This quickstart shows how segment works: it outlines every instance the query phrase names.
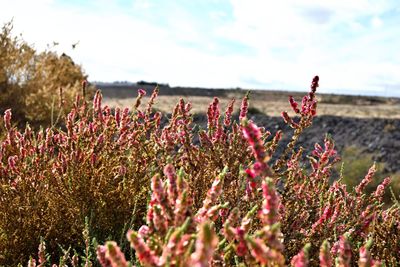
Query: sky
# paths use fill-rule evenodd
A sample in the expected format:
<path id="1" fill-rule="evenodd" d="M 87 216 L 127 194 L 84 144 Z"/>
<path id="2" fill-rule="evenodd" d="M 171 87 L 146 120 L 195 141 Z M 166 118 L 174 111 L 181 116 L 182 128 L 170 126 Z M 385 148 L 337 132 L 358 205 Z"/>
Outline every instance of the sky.
<path id="1" fill-rule="evenodd" d="M 314 75 L 320 75 L 320 91 L 325 92 L 393 96 L 400 96 L 400 0 L 281 0 L 277 1 L 265 0 L 70 0 L 0 0 L 0 24 L 13 20 L 15 35 L 22 34 L 23 39 L 40 51 L 48 48 L 70 55 L 76 63 L 80 63 L 91 81 L 128 81 L 135 82 L 141 80 L 168 84 L 172 86 L 197 86 L 213 88 L 307 90 Z M 53 48 L 53 42 L 60 43 Z"/>

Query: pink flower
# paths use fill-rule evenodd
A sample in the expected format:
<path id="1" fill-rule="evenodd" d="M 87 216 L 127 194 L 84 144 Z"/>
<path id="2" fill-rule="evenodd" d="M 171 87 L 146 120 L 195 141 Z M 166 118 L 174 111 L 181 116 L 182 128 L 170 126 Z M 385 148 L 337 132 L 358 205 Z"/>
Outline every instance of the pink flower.
<path id="1" fill-rule="evenodd" d="M 138 95 L 141 97 L 146 95 L 146 91 L 142 89 L 138 89 Z"/>
<path id="2" fill-rule="evenodd" d="M 102 267 L 107 267 L 111 266 L 111 262 L 110 261 L 106 256 L 106 250 L 107 252 L 106 246 L 104 246 L 100 245 L 99 247 L 98 245 L 96 252 L 97 258 Z"/>
<path id="3" fill-rule="evenodd" d="M 310 244 L 306 244 L 302 250 L 295 256 L 293 257 L 291 261 L 291 265 L 294 267 L 304 267 L 308 266 L 309 262 L 308 257 L 308 253 L 311 246 Z"/>
<path id="4" fill-rule="evenodd" d="M 350 267 L 351 265 L 351 261 L 352 253 L 350 245 L 347 238 L 348 238 L 346 234 L 341 236 L 340 235 L 339 242 L 339 249 L 338 247 L 339 256 L 338 258 L 340 266 L 345 267 Z"/>
<path id="5" fill-rule="evenodd" d="M 135 249 L 136 253 L 136 255 L 141 263 L 145 264 L 143 265 L 157 266 L 159 261 L 155 254 L 148 246 L 140 236 L 135 232 L 131 230 L 129 230 L 127 234 L 127 237 L 131 244 L 131 247 Z"/>
<path id="6" fill-rule="evenodd" d="M 293 110 L 296 114 L 299 114 L 300 112 L 300 110 L 299 110 L 297 102 L 294 100 L 293 96 L 289 96 L 289 102 Z"/>
<path id="7" fill-rule="evenodd" d="M 331 217 L 332 213 L 332 209 L 330 204 L 328 204 L 324 209 L 323 213 L 320 217 L 317 222 L 315 222 L 312 226 L 312 230 L 315 230 L 316 228 L 324 223 Z"/>
<path id="8" fill-rule="evenodd" d="M 254 239 L 250 237 L 246 237 L 246 240 L 250 250 L 251 255 L 260 263 L 263 265 L 267 265 L 275 261 L 276 263 L 276 256 L 273 254 L 278 254 L 273 252 L 276 252 L 265 245 L 262 239 L 256 238 Z M 282 256 L 277 260 L 283 263 L 284 261 L 283 257 Z"/>
<path id="9" fill-rule="evenodd" d="M 385 178 L 383 182 L 379 185 L 378 186 L 376 190 L 373 195 L 375 195 L 373 196 L 379 199 L 383 199 L 382 198 L 384 194 L 385 189 L 390 182 L 391 181 L 390 177 L 386 177 L 388 178 Z"/>
<path id="10" fill-rule="evenodd" d="M 224 126 L 227 127 L 231 124 L 231 120 L 232 116 L 233 108 L 235 101 L 235 99 L 233 98 L 228 105 L 225 112 L 224 122 Z"/>
<path id="11" fill-rule="evenodd" d="M 4 120 L 5 128 L 9 131 L 11 128 L 11 118 L 12 114 L 11 109 L 7 109 L 4 114 Z"/>
<path id="12" fill-rule="evenodd" d="M 329 244 L 327 240 L 325 240 L 322 244 L 320 248 L 319 259 L 320 263 L 320 267 L 331 267 L 332 265 L 332 258 L 330 252 L 330 248 Z"/>
<path id="13" fill-rule="evenodd" d="M 106 243 L 106 259 L 110 262 L 112 267 L 126 267 L 129 265 L 128 264 L 123 253 L 122 253 L 120 249 L 115 242 L 111 241 L 110 241 Z"/>
<path id="14" fill-rule="evenodd" d="M 279 222 L 279 208 L 280 200 L 274 187 L 273 182 L 271 178 L 267 178 L 262 182 L 263 196 L 264 196 L 263 207 L 259 215 L 260 219 L 262 220 L 264 224 L 268 225 L 272 225 L 278 222 Z"/>
<path id="15" fill-rule="evenodd" d="M 248 102 L 249 96 L 248 98 L 249 93 L 248 92 L 242 100 L 239 116 L 239 119 L 240 121 L 246 117 L 248 110 Z"/>
<path id="16" fill-rule="evenodd" d="M 242 124 L 242 130 L 244 138 L 245 138 L 251 147 L 254 155 L 257 161 L 263 162 L 265 158 L 266 154 L 265 148 L 262 139 L 262 135 L 260 130 L 253 122 L 249 121 L 243 121 Z"/>
<path id="17" fill-rule="evenodd" d="M 213 228 L 207 223 L 205 223 L 200 226 L 200 231 L 197 238 L 195 248 L 195 252 L 191 256 L 191 265 L 198 267 L 206 267 L 211 265 L 210 263 L 212 259 L 214 251 L 218 243 L 218 239 Z"/>

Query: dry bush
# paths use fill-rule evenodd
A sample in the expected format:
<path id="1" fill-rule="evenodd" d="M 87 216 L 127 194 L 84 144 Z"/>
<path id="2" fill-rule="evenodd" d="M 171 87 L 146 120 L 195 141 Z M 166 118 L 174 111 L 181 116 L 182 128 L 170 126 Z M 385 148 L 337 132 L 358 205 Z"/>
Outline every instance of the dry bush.
<path id="1" fill-rule="evenodd" d="M 12 37 L 12 22 L 4 24 L 0 33 L 0 111 L 3 113 L 7 108 L 12 108 L 15 120 L 21 124 L 27 120 L 36 125 L 55 123 L 57 117 L 63 113 L 63 109 L 68 111 L 72 106 L 73 99 L 81 89 L 81 82 L 87 78 L 81 67 L 73 62 L 71 58 L 64 54 L 60 56 L 51 51 L 38 52 L 30 45 L 20 38 Z"/>

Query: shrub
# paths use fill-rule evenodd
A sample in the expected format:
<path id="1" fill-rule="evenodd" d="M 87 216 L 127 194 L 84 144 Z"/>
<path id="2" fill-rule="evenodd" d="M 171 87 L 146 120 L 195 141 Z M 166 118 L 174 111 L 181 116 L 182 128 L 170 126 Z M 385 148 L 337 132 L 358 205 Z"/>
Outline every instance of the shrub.
<path id="1" fill-rule="evenodd" d="M 64 54 L 60 56 L 52 51 L 37 52 L 34 48 L 21 39 L 16 37 L 12 37 L 12 22 L 4 24 L 0 33 L 0 110 L 2 113 L 7 109 L 12 108 L 14 112 L 14 119 L 20 123 L 27 120 L 38 125 L 54 123 L 59 115 L 66 110 L 70 110 L 75 97 L 81 89 L 81 81 L 87 78 L 80 66 L 75 64 L 70 57 Z"/>
<path id="2" fill-rule="evenodd" d="M 340 175 L 343 183 L 345 183 L 348 188 L 353 189 L 360 183 L 363 177 L 363 173 L 365 173 L 374 165 L 375 177 L 384 177 L 385 173 L 384 174 L 385 163 L 379 163 L 373 161 L 373 155 L 362 151 L 358 148 L 354 146 L 349 146 L 344 148 L 341 154 L 342 165 L 336 166 L 336 170 Z M 398 173 L 391 173 L 391 186 L 395 192 L 400 192 L 400 178 Z M 376 188 L 382 181 L 378 179 L 372 179 L 368 185 L 366 185 L 365 191 L 368 195 L 374 192 Z M 391 196 L 390 192 L 386 192 L 384 196 L 384 200 L 387 204 L 391 203 Z"/>
<path id="3" fill-rule="evenodd" d="M 316 112 L 315 90 L 318 86 L 318 77 L 314 77 L 310 91 L 299 106 L 293 98 L 289 98 L 292 109 L 301 118 L 293 119 L 285 112 L 281 113 L 285 122 L 294 129 L 294 134 L 285 151 L 274 162 L 270 161 L 283 134 L 279 131 L 273 134 L 247 120 L 248 97 L 243 98 L 239 116 L 240 125 L 231 120 L 234 101 L 229 104 L 222 119 L 217 97 L 208 107 L 208 129 L 199 131 L 200 144 L 195 145 L 190 104 L 180 100 L 165 126 L 161 127 L 161 114 L 151 110 L 158 91 L 154 91 L 145 110 L 140 110 L 140 101 L 144 93 L 141 89 L 132 111 L 116 109 L 114 113 L 101 105 L 101 93 L 96 94 L 92 108 L 79 99 L 67 117 L 66 131 L 50 128 L 45 131 L 34 132 L 28 128 L 22 134 L 10 125 L 11 112 L 7 110 L 4 119 L 7 135 L 1 144 L 0 164 L 1 190 L 0 220 L 2 265 L 28 261 L 28 255 L 33 255 L 40 240 L 31 237 L 43 236 L 47 242 L 39 244 L 38 263 L 43 266 L 59 257 L 60 267 L 70 262 L 73 266 L 93 264 L 93 246 L 101 266 L 128 266 L 128 260 L 141 266 L 229 266 L 233 265 L 244 266 L 262 265 L 269 266 L 332 266 L 335 260 L 339 266 L 377 266 L 381 263 L 393 265 L 400 261 L 399 226 L 400 207 L 397 202 L 390 208 L 383 208 L 382 197 L 390 179 L 385 179 L 372 194 L 365 194 L 364 189 L 374 174 L 373 167 L 353 191 L 348 192 L 342 181 L 328 182 L 335 164 L 339 161 L 333 141 L 327 137 L 323 145 L 316 144 L 310 159 L 311 169 L 307 170 L 301 161 L 302 149 L 295 149 L 295 144 L 303 130 L 311 125 Z M 127 238 L 133 250 L 129 249 L 121 235 L 125 235 L 127 227 L 134 229 L 127 232 Z M 55 253 L 57 244 L 70 248 L 59 254 Z M 74 249 L 83 256 L 69 256 Z M 45 247 L 50 251 L 52 258 L 46 258 Z M 36 262 L 32 257 L 28 266 L 36 266 Z M 106 239 L 119 240 L 119 245 L 111 240 L 102 245 Z M 86 228 L 83 222 L 85 216 L 89 217 Z M 91 242 L 89 235 L 96 238 L 97 242 Z M 148 189 L 152 193 L 146 202 Z"/>

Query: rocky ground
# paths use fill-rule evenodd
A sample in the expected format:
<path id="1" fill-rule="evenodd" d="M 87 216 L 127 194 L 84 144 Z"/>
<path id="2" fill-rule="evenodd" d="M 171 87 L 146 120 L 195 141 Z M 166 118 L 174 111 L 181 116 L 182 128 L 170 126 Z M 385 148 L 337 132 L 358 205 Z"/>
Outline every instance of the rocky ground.
<path id="1" fill-rule="evenodd" d="M 312 126 L 304 131 L 299 140 L 297 147 L 301 146 L 305 149 L 305 154 L 310 154 L 314 147 L 315 143 L 323 144 L 325 135 L 328 134 L 333 138 L 335 145 L 340 155 L 344 148 L 351 146 L 357 148 L 360 153 L 372 155 L 373 160 L 384 164 L 383 173 L 394 173 L 400 171 L 400 120 L 396 119 L 372 119 L 329 116 L 324 115 L 316 117 L 313 122 Z M 293 130 L 285 124 L 281 117 L 271 117 L 264 114 L 249 114 L 249 118 L 255 122 L 258 126 L 264 127 L 272 133 L 274 133 L 278 130 L 282 130 L 284 134 L 280 147 L 278 149 L 278 153 L 283 150 L 285 146 L 290 140 L 292 136 Z M 206 116 L 198 114 L 194 118 L 194 122 L 201 125 L 204 128 L 207 122 Z"/>
<path id="2" fill-rule="evenodd" d="M 303 146 L 306 152 L 311 152 L 316 142 L 322 144 L 325 135 L 328 134 L 332 137 L 340 155 L 345 147 L 353 146 L 359 149 L 361 153 L 372 154 L 372 159 L 378 162 L 385 163 L 383 172 L 389 173 L 393 173 L 400 170 L 400 120 L 396 119 L 378 119 L 356 118 L 331 116 L 324 115 L 315 118 L 311 127 L 305 130 L 299 141 L 299 145 Z M 285 124 L 281 118 L 277 117 L 267 117 L 261 114 L 251 116 L 258 124 L 263 126 L 267 129 L 282 129 L 287 133 L 292 132 Z M 282 143 L 287 143 L 292 134 L 287 134 Z"/>

